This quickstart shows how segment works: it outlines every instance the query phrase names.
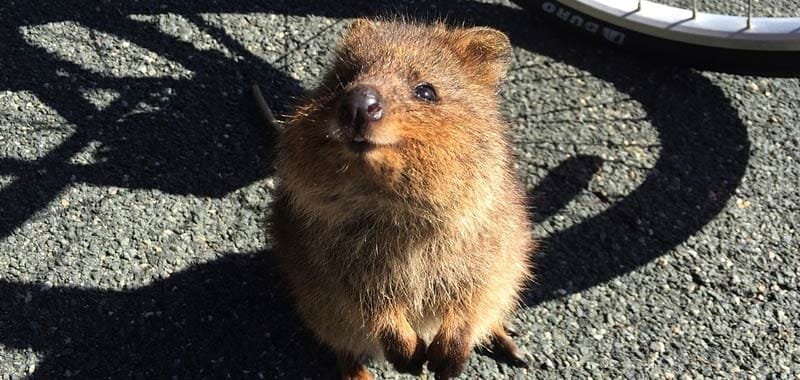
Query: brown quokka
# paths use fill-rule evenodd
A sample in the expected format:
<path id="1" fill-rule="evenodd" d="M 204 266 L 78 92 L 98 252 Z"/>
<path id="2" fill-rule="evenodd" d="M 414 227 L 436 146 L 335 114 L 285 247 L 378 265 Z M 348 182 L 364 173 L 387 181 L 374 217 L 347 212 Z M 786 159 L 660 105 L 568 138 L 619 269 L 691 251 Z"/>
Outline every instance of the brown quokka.
<path id="1" fill-rule="evenodd" d="M 334 65 L 319 87 L 298 105 L 279 137 L 277 161 L 278 185 L 272 232 L 276 241 L 275 251 L 299 313 L 318 338 L 335 351 L 343 379 L 371 379 L 371 375 L 358 360 L 365 356 L 383 356 L 400 371 L 419 374 L 425 362 L 438 380 L 459 375 L 473 347 L 494 341 L 507 353 L 521 361 L 521 352 L 504 331 L 504 320 L 518 304 L 518 295 L 530 276 L 528 255 L 534 247 L 521 186 L 512 167 L 512 157 L 497 94 L 510 62 L 511 47 L 505 34 L 489 28 L 449 28 L 441 24 L 430 26 L 399 22 L 358 20 L 349 26 L 337 49 Z"/>

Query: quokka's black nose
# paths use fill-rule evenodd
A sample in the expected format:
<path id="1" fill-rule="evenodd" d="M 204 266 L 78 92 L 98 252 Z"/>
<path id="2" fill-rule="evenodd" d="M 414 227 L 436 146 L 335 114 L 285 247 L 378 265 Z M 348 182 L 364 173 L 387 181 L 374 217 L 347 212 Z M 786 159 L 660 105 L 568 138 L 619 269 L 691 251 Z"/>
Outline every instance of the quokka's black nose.
<path id="1" fill-rule="evenodd" d="M 384 115 L 381 97 L 377 90 L 369 86 L 358 86 L 348 91 L 342 100 L 339 107 L 339 118 L 344 127 L 353 128 L 353 134 L 357 135 L 361 133 L 369 123 L 380 120 Z"/>

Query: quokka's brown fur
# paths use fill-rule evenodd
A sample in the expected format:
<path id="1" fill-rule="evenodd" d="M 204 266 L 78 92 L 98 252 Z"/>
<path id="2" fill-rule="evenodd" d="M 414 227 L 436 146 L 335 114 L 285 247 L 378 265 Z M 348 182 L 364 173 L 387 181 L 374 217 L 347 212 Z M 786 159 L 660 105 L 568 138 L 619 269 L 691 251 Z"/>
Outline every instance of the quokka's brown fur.
<path id="1" fill-rule="evenodd" d="M 426 361 L 438 380 L 459 374 L 473 347 L 494 340 L 516 357 L 521 353 L 504 332 L 504 320 L 518 303 L 518 295 L 530 276 L 528 256 L 534 247 L 522 189 L 512 167 L 512 158 L 497 93 L 510 61 L 510 44 L 505 34 L 489 28 L 449 28 L 441 24 L 430 26 L 401 22 L 359 20 L 350 25 L 336 51 L 333 68 L 317 89 L 298 105 L 279 138 L 277 165 L 279 184 L 274 208 L 273 233 L 276 240 L 275 251 L 300 315 L 321 340 L 336 352 L 343 378 L 368 379 L 372 377 L 358 361 L 361 356 L 382 355 L 402 371 L 418 374 Z M 349 150 L 337 121 L 336 106 L 343 93 L 354 86 L 367 83 L 383 96 L 384 117 L 370 129 L 374 149 L 359 151 Z M 431 84 L 436 91 L 437 101 L 423 101 L 414 96 L 414 88 L 423 81 Z"/>

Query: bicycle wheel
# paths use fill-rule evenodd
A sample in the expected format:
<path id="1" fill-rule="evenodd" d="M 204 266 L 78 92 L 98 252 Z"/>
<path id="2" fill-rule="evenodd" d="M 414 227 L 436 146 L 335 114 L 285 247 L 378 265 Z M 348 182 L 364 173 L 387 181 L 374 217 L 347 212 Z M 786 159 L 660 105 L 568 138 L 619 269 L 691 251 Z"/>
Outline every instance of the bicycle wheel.
<path id="1" fill-rule="evenodd" d="M 702 12 L 696 9 L 697 0 L 692 1 L 694 8 L 680 8 L 644 0 L 530 0 L 517 2 L 545 19 L 567 28 L 593 37 L 609 45 L 647 53 L 656 53 L 659 58 L 664 58 L 698 67 L 731 72 L 761 73 L 776 75 L 792 75 L 800 73 L 800 17 L 751 17 L 751 8 L 748 1 L 748 15 L 730 15 Z"/>

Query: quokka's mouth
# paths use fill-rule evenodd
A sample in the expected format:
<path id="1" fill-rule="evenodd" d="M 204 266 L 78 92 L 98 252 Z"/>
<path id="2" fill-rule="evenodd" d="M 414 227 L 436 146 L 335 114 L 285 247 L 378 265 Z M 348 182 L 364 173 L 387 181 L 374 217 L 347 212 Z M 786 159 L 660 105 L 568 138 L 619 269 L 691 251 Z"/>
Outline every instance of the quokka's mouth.
<path id="1" fill-rule="evenodd" d="M 347 143 L 347 147 L 351 150 L 356 153 L 366 153 L 376 149 L 380 146 L 370 142 L 362 138 L 363 139 L 354 139 Z"/>
<path id="2" fill-rule="evenodd" d="M 396 142 L 395 141 L 385 142 L 370 136 L 365 136 L 361 133 L 345 139 L 344 143 L 347 147 L 347 148 L 356 153 L 366 153 L 383 148 L 390 148 L 394 146 Z"/>

